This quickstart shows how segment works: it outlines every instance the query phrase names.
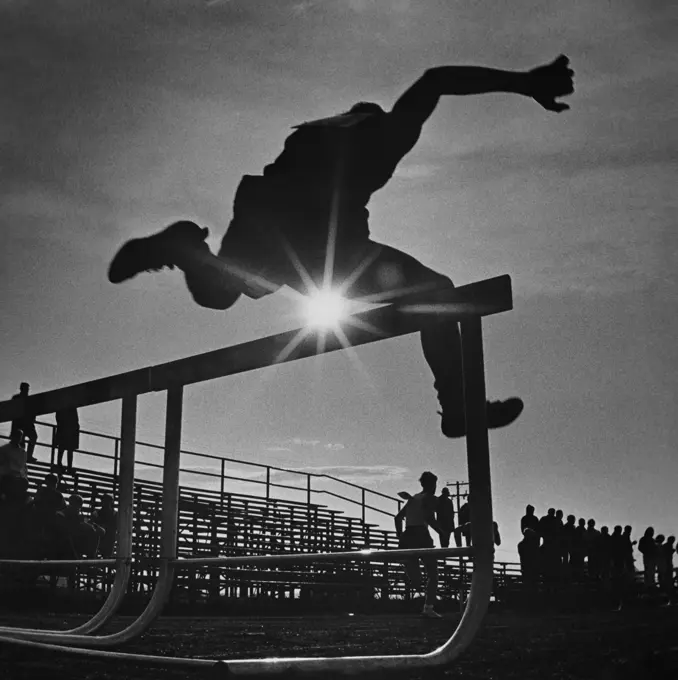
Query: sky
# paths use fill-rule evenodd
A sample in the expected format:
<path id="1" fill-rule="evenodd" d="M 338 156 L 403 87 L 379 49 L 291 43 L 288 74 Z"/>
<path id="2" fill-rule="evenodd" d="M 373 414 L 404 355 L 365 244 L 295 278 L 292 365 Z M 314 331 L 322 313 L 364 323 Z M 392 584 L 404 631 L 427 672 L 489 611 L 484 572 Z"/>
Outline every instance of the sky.
<path id="1" fill-rule="evenodd" d="M 120 0 L 114 4 L 81 0 L 0 0 L 0 285 L 1 323 L 0 392 L 8 399 L 24 380 L 37 392 L 188 356 L 296 327 L 300 322 L 298 303 L 281 291 L 258 301 L 243 300 L 225 314 L 195 306 L 177 272 L 148 273 L 116 287 L 106 280 L 107 265 L 121 243 L 186 217 L 210 228 L 209 245 L 216 249 L 230 219 L 232 198 L 242 174 L 257 174 L 279 153 L 292 125 L 345 110 L 362 99 L 387 107 L 430 66 L 459 64 L 526 70 L 566 53 L 576 74 L 570 112 L 551 114 L 527 98 L 506 94 L 444 98 L 395 176 L 370 202 L 372 238 L 408 252 L 461 285 L 508 272 L 513 278 L 515 310 L 488 318 L 484 324 L 488 394 L 493 399 L 522 396 L 526 411 L 513 426 L 491 433 L 494 510 L 505 540 L 496 558 L 515 560 L 520 518 L 529 502 L 543 515 L 549 506 L 608 525 L 632 523 L 637 537 L 648 524 L 665 534 L 678 534 L 678 363 L 676 191 L 678 148 L 678 7 L 669 0 L 539 0 L 451 2 L 447 0 Z M 410 336 L 187 388 L 183 440 L 192 449 L 250 461 L 336 475 L 386 493 L 416 489 L 420 472 L 430 468 L 443 482 L 466 479 L 464 442 L 440 435 L 435 392 L 416 337 Z M 160 395 L 141 398 L 139 432 L 146 441 L 162 442 L 164 409 Z M 81 409 L 82 427 L 117 434 L 119 404 Z"/>

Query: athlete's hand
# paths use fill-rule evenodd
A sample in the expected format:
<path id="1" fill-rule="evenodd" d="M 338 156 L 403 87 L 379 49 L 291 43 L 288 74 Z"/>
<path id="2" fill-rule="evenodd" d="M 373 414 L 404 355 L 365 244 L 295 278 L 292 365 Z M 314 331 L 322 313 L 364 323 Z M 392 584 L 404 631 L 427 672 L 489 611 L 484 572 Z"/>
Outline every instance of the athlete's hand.
<path id="1" fill-rule="evenodd" d="M 555 99 L 574 93 L 573 79 L 574 73 L 569 66 L 569 60 L 565 55 L 560 55 L 552 63 L 527 71 L 525 94 L 533 99 L 548 111 L 561 112 L 571 108 L 566 104 Z"/>

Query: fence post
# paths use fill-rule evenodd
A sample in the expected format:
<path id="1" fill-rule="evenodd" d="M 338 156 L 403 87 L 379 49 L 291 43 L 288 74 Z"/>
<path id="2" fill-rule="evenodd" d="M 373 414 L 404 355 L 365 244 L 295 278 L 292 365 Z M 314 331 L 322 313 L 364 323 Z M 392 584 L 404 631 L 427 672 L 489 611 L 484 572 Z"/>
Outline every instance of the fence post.
<path id="1" fill-rule="evenodd" d="M 365 524 L 366 516 L 366 505 L 365 490 L 363 487 L 361 490 L 361 502 L 362 520 L 363 524 Z"/>
<path id="2" fill-rule="evenodd" d="M 311 491 L 312 493 L 311 486 L 311 475 L 307 473 L 307 505 L 309 505 L 310 507 L 311 501 Z"/>
<path id="3" fill-rule="evenodd" d="M 270 484 L 271 470 L 270 466 L 266 466 L 266 499 L 269 500 L 270 498 Z"/>
<path id="4" fill-rule="evenodd" d="M 220 483 L 220 506 L 223 511 L 223 498 L 224 494 L 225 476 L 225 460 L 221 459 Z"/>
<path id="5" fill-rule="evenodd" d="M 52 468 L 55 463 L 56 436 L 56 427 L 51 426 L 51 443 L 50 460 L 50 464 Z"/>
<path id="6" fill-rule="evenodd" d="M 466 562 L 464 558 L 460 557 L 459 560 L 459 566 L 460 570 L 459 579 L 459 611 L 464 612 L 466 601 Z"/>
<path id="7" fill-rule="evenodd" d="M 114 496 L 117 492 L 118 480 L 119 456 L 119 449 L 120 439 L 116 437 L 114 441 L 114 450 L 113 473 L 113 492 Z"/>

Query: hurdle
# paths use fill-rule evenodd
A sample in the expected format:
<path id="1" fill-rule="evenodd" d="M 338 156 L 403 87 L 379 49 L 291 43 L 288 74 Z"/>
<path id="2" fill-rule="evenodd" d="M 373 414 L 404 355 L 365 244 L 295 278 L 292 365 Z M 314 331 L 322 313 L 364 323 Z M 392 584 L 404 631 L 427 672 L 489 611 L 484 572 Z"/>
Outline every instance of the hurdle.
<path id="1" fill-rule="evenodd" d="M 31 565 L 54 566 L 95 564 L 116 567 L 114 584 L 100 611 L 84 624 L 64 631 L 0 627 L 0 643 L 77 655 L 155 665 L 211 670 L 215 677 L 303 675 L 310 676 L 325 672 L 349 676 L 385 671 L 420 670 L 448 665 L 470 644 L 481 625 L 490 601 L 493 573 L 494 543 L 482 328 L 483 317 L 513 309 L 511 278 L 504 275 L 446 291 L 445 314 L 459 322 L 462 348 L 464 393 L 466 406 L 466 443 L 472 524 L 472 547 L 404 550 L 379 550 L 228 557 L 177 558 L 179 475 L 184 386 L 344 349 L 346 345 L 333 333 L 320 344 L 316 334 L 300 329 L 162 364 L 29 396 L 25 402 L 14 400 L 0 402 L 0 424 L 20 417 L 27 411 L 39 416 L 65 408 L 80 407 L 121 400 L 121 439 L 118 529 L 118 548 L 114 560 L 0 560 L 0 565 Z M 334 657 L 280 657 L 237 659 L 213 659 L 170 657 L 107 651 L 141 636 L 159 616 L 169 597 L 175 571 L 205 566 L 258 565 L 340 561 L 399 561 L 407 557 L 450 557 L 472 556 L 474 569 L 465 611 L 447 642 L 426 654 L 373 655 Z M 114 617 L 124 597 L 133 558 L 132 528 L 137 396 L 160 391 L 166 392 L 166 410 L 160 555 L 155 561 L 159 569 L 157 584 L 145 609 L 130 625 L 115 634 L 93 635 Z M 418 332 L 424 323 L 424 316 L 404 306 L 389 305 L 351 316 L 352 323 L 343 330 L 350 347 Z"/>

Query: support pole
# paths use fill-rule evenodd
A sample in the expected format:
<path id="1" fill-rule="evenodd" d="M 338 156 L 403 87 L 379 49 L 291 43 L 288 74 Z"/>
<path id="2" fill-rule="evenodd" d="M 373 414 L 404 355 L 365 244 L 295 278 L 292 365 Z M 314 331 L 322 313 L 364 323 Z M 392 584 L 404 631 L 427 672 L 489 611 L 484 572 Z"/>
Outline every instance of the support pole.
<path id="1" fill-rule="evenodd" d="M 474 551 L 474 562 L 489 558 L 492 562 L 494 553 L 490 466 L 483 348 L 481 318 L 472 318 L 464 319 L 460 324 L 461 329 L 466 415 L 468 472 L 469 476 L 469 503 L 471 519 L 471 534 Z"/>
<path id="2" fill-rule="evenodd" d="M 125 595 L 131 571 L 131 562 L 133 545 L 134 489 L 136 429 L 137 396 L 123 397 L 122 404 L 119 471 L 119 490 L 117 527 L 116 574 L 110 594 L 101 610 L 87 623 L 69 632 L 76 634 L 92 633 L 99 629 L 111 619 L 118 609 Z M 118 449 L 118 442 L 116 438 L 116 454 Z"/>
<path id="3" fill-rule="evenodd" d="M 183 393 L 183 387 L 179 385 L 167 389 L 167 400 L 165 442 L 165 451 L 163 469 L 162 529 L 161 534 L 161 559 L 175 560 L 177 551 L 179 487 L 182 419 Z"/>

